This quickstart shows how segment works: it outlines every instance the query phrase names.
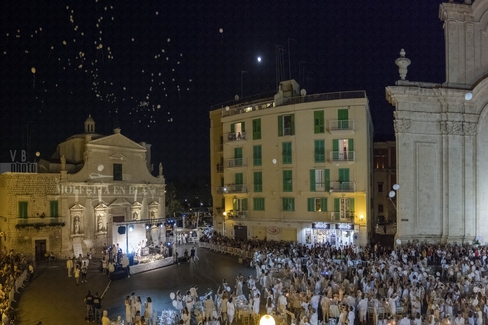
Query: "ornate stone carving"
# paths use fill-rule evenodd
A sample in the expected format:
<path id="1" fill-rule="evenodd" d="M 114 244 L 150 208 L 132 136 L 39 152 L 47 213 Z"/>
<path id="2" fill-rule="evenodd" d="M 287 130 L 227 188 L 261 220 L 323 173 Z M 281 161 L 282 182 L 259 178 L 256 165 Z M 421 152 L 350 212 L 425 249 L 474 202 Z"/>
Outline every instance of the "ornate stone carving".
<path id="1" fill-rule="evenodd" d="M 463 125 L 464 134 L 468 136 L 475 136 L 477 132 L 477 124 L 475 123 L 464 122 Z"/>
<path id="2" fill-rule="evenodd" d="M 463 126 L 463 122 L 455 121 L 440 121 L 439 123 L 440 133 L 443 135 L 464 135 L 465 131 Z"/>
<path id="3" fill-rule="evenodd" d="M 394 122 L 395 133 L 404 133 L 410 128 L 411 124 L 411 120 L 409 119 L 396 119 Z"/>
<path id="4" fill-rule="evenodd" d="M 445 121 L 440 121 L 439 124 L 440 129 L 440 133 L 443 135 L 447 135 L 448 133 L 447 122 Z"/>

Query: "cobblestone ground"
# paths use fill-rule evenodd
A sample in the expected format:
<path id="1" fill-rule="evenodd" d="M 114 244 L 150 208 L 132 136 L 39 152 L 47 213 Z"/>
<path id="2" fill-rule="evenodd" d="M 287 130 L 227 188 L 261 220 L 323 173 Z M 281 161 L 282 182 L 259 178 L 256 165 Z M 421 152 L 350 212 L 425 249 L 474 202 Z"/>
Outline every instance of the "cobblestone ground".
<path id="1" fill-rule="evenodd" d="M 48 266 L 45 262 L 38 264 L 33 281 L 22 290 L 16 304 L 17 324 L 35 325 L 42 321 L 42 325 L 61 324 L 86 324 L 85 316 L 86 310 L 83 300 L 88 290 L 102 294 L 108 286 L 102 301 L 102 308 L 107 310 L 111 319 L 119 315 L 125 318 L 125 310 L 124 299 L 134 291 L 144 302 L 149 295 L 152 299 L 154 309 L 160 315 L 162 310 L 173 309 L 170 293 L 180 290 L 185 293 L 192 285 L 199 285 L 198 293 L 200 297 L 210 288 L 215 292 L 225 277 L 232 287 L 235 283 L 235 278 L 240 271 L 246 279 L 249 275 L 255 275 L 255 270 L 237 263 L 237 257 L 215 253 L 199 247 L 198 252 L 199 260 L 194 263 L 184 263 L 142 273 L 121 280 L 111 281 L 98 270 L 99 261 L 93 261 L 89 267 L 87 282 L 77 286 L 73 277 L 68 277 L 64 261 L 57 261 Z M 185 247 L 179 247 L 181 257 Z"/>

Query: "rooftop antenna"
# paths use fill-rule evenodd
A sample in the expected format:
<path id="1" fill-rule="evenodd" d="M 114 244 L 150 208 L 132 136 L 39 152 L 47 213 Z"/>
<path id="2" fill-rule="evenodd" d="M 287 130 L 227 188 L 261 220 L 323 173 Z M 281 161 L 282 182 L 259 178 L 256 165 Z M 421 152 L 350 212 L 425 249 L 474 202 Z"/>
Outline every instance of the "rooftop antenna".
<path id="1" fill-rule="evenodd" d="M 297 41 L 291 38 L 288 38 L 288 53 L 289 73 L 289 77 L 290 81 L 292 79 L 291 62 L 291 56 L 290 45 L 290 41 L 292 41 L 296 42 Z"/>
<path id="2" fill-rule="evenodd" d="M 278 89 L 281 81 L 285 80 L 284 56 L 284 54 L 286 51 L 282 46 L 276 45 L 275 44 L 275 49 L 276 69 L 276 89 Z"/>

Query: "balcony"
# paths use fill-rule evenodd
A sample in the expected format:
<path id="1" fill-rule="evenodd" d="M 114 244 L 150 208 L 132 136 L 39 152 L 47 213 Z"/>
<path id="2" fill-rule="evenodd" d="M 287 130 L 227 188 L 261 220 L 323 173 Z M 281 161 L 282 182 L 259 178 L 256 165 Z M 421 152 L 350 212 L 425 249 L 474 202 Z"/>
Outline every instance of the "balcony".
<path id="1" fill-rule="evenodd" d="M 232 212 L 234 211 L 229 212 L 228 217 L 231 219 L 247 219 L 249 215 L 247 210 L 245 211 L 238 211 Z"/>
<path id="2" fill-rule="evenodd" d="M 355 192 L 356 190 L 356 182 L 330 182 L 330 187 L 329 191 L 330 193 L 335 192 Z"/>
<path id="3" fill-rule="evenodd" d="M 216 166 L 216 173 L 223 173 L 224 169 L 224 166 L 223 166 L 219 164 Z"/>
<path id="4" fill-rule="evenodd" d="M 15 220 L 15 226 L 17 229 L 26 228 L 30 228 L 30 227 L 38 229 L 45 227 L 64 226 L 65 224 L 65 219 L 62 217 L 51 217 L 21 218 L 20 217 L 13 220 Z"/>
<path id="5" fill-rule="evenodd" d="M 338 134 L 336 135 L 347 134 L 354 134 L 354 120 L 330 120 L 329 123 L 329 127 L 328 131 L 332 134 Z"/>
<path id="6" fill-rule="evenodd" d="M 246 140 L 246 133 L 244 132 L 229 132 L 231 133 L 226 133 L 224 137 L 226 139 L 226 143 L 232 143 L 238 141 L 242 141 Z"/>
<path id="7" fill-rule="evenodd" d="M 330 162 L 334 162 L 339 163 L 344 162 L 348 163 L 356 161 L 355 160 L 355 152 L 353 151 L 346 151 L 348 152 L 340 151 L 331 151 L 330 154 Z"/>
<path id="8" fill-rule="evenodd" d="M 224 187 L 220 187 L 217 189 L 217 193 L 219 194 L 238 193 L 247 193 L 247 185 L 245 184 L 229 184 Z"/>
<path id="9" fill-rule="evenodd" d="M 331 212 L 331 221 L 336 221 L 353 222 L 354 220 L 354 212 Z"/>
<path id="10" fill-rule="evenodd" d="M 233 159 L 227 159 L 225 164 L 226 168 L 245 167 L 247 166 L 247 158 L 235 158 Z"/>

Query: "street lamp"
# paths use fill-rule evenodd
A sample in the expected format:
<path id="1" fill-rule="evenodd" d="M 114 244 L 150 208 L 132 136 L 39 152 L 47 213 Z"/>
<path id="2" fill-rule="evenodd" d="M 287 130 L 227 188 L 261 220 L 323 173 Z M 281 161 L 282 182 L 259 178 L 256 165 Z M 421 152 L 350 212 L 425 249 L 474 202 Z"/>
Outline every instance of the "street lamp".
<path id="1" fill-rule="evenodd" d="M 395 208 L 397 211 L 397 206 L 395 204 L 392 199 L 393 198 L 396 196 L 396 192 L 397 192 L 400 186 L 399 184 L 394 184 L 393 187 L 393 191 L 392 189 L 389 193 L 389 200 L 390 200 L 392 204 Z"/>
<path id="2" fill-rule="evenodd" d="M 273 317 L 269 315 L 264 315 L 260 320 L 259 325 L 275 325 L 275 321 Z"/>

